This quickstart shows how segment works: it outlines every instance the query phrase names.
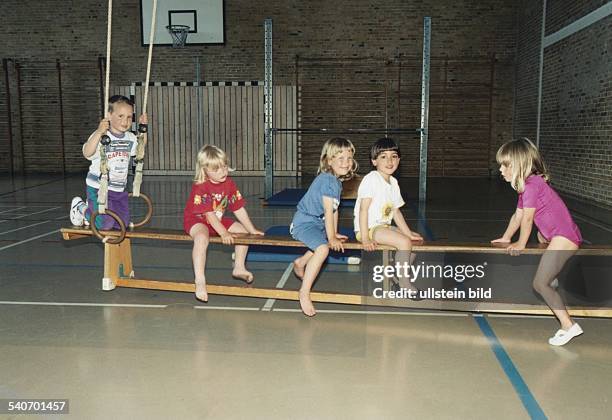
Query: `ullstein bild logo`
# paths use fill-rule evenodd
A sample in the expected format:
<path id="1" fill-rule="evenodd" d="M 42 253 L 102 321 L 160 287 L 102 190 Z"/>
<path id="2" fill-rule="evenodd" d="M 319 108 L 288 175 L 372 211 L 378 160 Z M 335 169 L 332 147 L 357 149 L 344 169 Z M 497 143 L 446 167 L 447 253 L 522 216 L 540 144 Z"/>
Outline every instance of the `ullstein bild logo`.
<path id="1" fill-rule="evenodd" d="M 486 262 L 480 265 L 427 265 L 423 263 L 415 265 L 398 262 L 394 265 L 376 265 L 373 269 L 373 282 L 380 283 L 386 278 L 397 278 L 402 283 L 401 279 L 405 279 L 412 283 L 420 279 L 452 279 L 458 282 L 473 278 L 482 279 L 485 275 Z M 490 299 L 492 295 L 491 287 L 487 289 L 479 288 L 470 288 L 466 291 L 455 288 L 451 290 L 440 290 L 429 288 L 422 290 L 404 287 L 397 290 L 388 291 L 378 287 L 373 289 L 372 294 L 375 298 L 426 299 Z"/>
<path id="2" fill-rule="evenodd" d="M 374 282 L 378 283 L 382 282 L 385 278 L 392 277 L 410 279 L 411 283 L 421 279 L 452 279 L 458 282 L 462 282 L 467 279 L 475 278 L 480 279 L 485 276 L 485 272 L 486 262 L 479 265 L 428 265 L 423 262 L 419 264 L 412 264 L 396 262 L 396 265 L 377 265 L 373 267 L 373 274 L 372 278 Z"/>

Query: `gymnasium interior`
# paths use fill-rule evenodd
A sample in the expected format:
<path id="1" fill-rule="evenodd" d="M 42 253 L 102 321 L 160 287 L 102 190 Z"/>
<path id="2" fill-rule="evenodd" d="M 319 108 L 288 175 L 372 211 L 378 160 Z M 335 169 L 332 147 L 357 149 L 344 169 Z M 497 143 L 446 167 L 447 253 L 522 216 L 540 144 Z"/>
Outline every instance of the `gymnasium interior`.
<path id="1" fill-rule="evenodd" d="M 609 388 L 612 370 L 612 0 L 391 0 L 283 1 L 195 0 L 1 1 L 2 74 L 0 86 L 0 418 L 155 419 L 609 419 L 612 406 Z M 503 234 L 517 208 L 517 193 L 501 174 L 496 152 L 503 144 L 526 137 L 536 146 L 548 168 L 549 184 L 565 204 L 583 239 L 555 280 L 565 308 L 585 332 L 560 347 L 548 343 L 560 323 L 531 283 L 547 246 L 539 244 L 535 225 L 521 256 L 490 242 Z M 395 298 L 393 276 L 379 273 L 394 264 L 396 254 L 384 247 L 367 253 L 354 238 L 354 208 L 360 180 L 373 169 L 369 148 L 379 138 L 393 138 L 402 154 L 395 174 L 405 204 L 399 209 L 410 229 L 424 237 L 414 245 L 415 267 L 440 267 L 455 274 L 417 279 L 418 289 L 432 292 L 423 299 Z M 265 236 L 236 235 L 237 244 L 250 244 L 247 265 L 255 280 L 251 285 L 231 277 L 235 248 L 212 239 L 207 252 L 208 303 L 196 299 L 191 237 L 184 230 L 184 209 L 194 182 L 197 153 L 206 144 L 224 150 L 251 221 Z M 131 131 L 147 141 L 141 154 L 131 159 L 127 185 L 132 226 L 112 232 L 71 225 L 72 197 L 85 197 L 89 165 L 82 148 L 99 125 L 114 94 L 134 102 Z M 318 174 L 323 143 L 336 136 L 352 141 L 358 177 L 345 183 L 338 211 L 338 230 L 350 237 L 344 253 L 331 253 L 311 290 L 317 316 L 304 316 L 297 297 L 302 283 L 294 273 L 294 259 L 306 251 L 288 232 L 298 204 Z M 137 122 L 142 112 L 149 116 L 145 131 Z M 479 278 L 468 275 L 467 266 L 483 271 Z"/>

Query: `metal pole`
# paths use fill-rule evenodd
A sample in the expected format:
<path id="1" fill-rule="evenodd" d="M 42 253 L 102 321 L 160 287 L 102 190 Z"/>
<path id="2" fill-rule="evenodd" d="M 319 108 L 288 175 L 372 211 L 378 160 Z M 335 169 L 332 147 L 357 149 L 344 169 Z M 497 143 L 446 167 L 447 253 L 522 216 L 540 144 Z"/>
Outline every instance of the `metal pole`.
<path id="1" fill-rule="evenodd" d="M 273 195 L 273 135 L 272 131 L 273 123 L 273 90 L 272 45 L 272 19 L 268 18 L 264 20 L 265 34 L 265 64 L 264 87 L 264 100 L 265 104 L 264 113 L 265 124 L 264 159 L 265 176 L 264 195 L 265 200 Z"/>
<path id="2" fill-rule="evenodd" d="M 398 73 L 397 94 L 397 126 L 401 126 L 401 79 L 402 63 L 401 54 L 399 54 L 398 57 Z"/>
<path id="3" fill-rule="evenodd" d="M 492 156 L 493 132 L 493 112 L 494 96 L 495 76 L 495 72 L 496 54 L 492 52 L 490 62 L 490 74 L 489 97 L 489 111 L 488 128 L 488 132 L 489 146 L 487 159 L 488 165 L 489 178 L 493 177 L 492 176 L 491 160 Z"/>
<path id="4" fill-rule="evenodd" d="M 297 115 L 296 117 L 297 127 L 301 127 L 301 108 L 300 103 L 299 68 L 299 55 L 295 55 L 295 98 L 294 96 L 295 103 L 295 108 Z M 301 175 L 301 135 L 297 134 L 294 138 L 296 147 L 296 154 L 295 152 L 296 159 L 295 172 L 296 184 L 296 188 L 298 185 L 299 178 Z"/>
<path id="5" fill-rule="evenodd" d="M 384 86 L 385 108 L 385 129 L 387 129 L 389 125 L 388 122 L 388 72 L 389 70 L 388 65 L 386 61 L 383 62 L 384 70 L 384 75 L 385 77 L 384 82 Z M 384 137 L 388 137 L 387 133 Z"/>
<path id="6" fill-rule="evenodd" d="M 540 39 L 539 63 L 538 78 L 537 105 L 536 136 L 536 146 L 540 147 L 539 146 L 540 138 L 541 118 L 542 86 L 543 77 L 544 55 L 544 43 L 546 23 L 546 18 L 547 0 L 543 0 Z"/>
<path id="7" fill-rule="evenodd" d="M 195 58 L 196 82 L 196 89 L 197 111 L 197 126 L 196 130 L 197 146 L 198 149 L 203 146 L 202 136 L 203 130 L 203 121 L 201 113 L 201 88 L 200 84 L 201 80 L 201 69 L 199 56 Z"/>
<path id="8" fill-rule="evenodd" d="M 23 108 L 22 99 L 21 76 L 21 67 L 20 63 L 16 61 L 15 64 L 15 68 L 17 83 L 17 97 L 18 101 L 19 123 L 20 156 L 21 161 L 20 172 L 25 174 L 26 168 L 25 152 L 24 139 Z"/>
<path id="9" fill-rule="evenodd" d="M 62 175 L 65 176 L 66 169 L 65 146 L 65 133 L 64 124 L 63 101 L 62 83 L 61 70 L 61 64 L 59 59 L 56 59 L 56 65 L 58 77 L 59 108 L 60 126 L 60 143 L 62 163 Z"/>
<path id="10" fill-rule="evenodd" d="M 5 74 L 6 97 L 7 111 L 7 118 L 8 140 L 8 147 L 9 157 L 8 155 L 10 174 L 12 178 L 14 173 L 13 150 L 13 140 L 12 117 L 11 104 L 10 87 L 9 72 L 8 59 L 4 58 L 2 61 Z"/>
<path id="11" fill-rule="evenodd" d="M 444 128 L 446 133 L 447 125 L 447 104 L 448 78 L 448 66 L 449 60 L 447 54 L 444 60 L 444 72 L 443 95 L 442 104 L 443 120 L 445 124 Z M 446 175 L 446 142 L 442 142 L 442 176 L 445 177 Z"/>
<path id="12" fill-rule="evenodd" d="M 424 24 L 423 47 L 422 77 L 421 108 L 420 152 L 419 194 L 419 204 L 424 207 L 426 201 L 427 173 L 428 132 L 429 102 L 430 65 L 430 50 L 431 28 L 431 17 L 424 17 Z"/>
<path id="13" fill-rule="evenodd" d="M 345 128 L 340 127 L 336 128 L 273 128 L 270 130 L 274 133 L 314 133 L 337 134 L 360 133 L 370 133 L 393 134 L 409 134 L 420 133 L 422 129 L 384 128 Z"/>

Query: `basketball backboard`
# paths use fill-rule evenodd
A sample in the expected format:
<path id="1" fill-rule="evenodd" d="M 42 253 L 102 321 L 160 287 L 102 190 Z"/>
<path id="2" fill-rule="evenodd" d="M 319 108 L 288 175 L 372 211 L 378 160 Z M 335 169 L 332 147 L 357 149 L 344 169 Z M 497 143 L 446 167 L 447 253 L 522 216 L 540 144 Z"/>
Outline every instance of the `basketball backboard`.
<path id="1" fill-rule="evenodd" d="M 172 45 L 172 38 L 166 27 L 170 25 L 187 25 L 191 28 L 185 45 L 224 44 L 224 0 L 157 0 L 157 8 L 154 45 Z M 141 41 L 143 46 L 148 46 L 149 41 L 153 0 L 140 0 L 141 6 Z"/>

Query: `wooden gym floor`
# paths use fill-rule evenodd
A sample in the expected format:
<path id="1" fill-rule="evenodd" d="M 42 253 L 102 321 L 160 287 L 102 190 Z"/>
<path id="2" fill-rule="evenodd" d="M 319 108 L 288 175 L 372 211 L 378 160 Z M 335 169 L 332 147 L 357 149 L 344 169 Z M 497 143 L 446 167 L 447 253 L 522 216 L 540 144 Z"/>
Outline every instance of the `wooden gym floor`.
<path id="1" fill-rule="evenodd" d="M 0 356 L 0 399 L 70 399 L 70 415 L 57 418 L 94 419 L 123 418 L 170 419 L 291 419 L 498 418 L 605 419 L 612 410 L 609 387 L 612 370 L 612 319 L 579 319 L 585 334 L 560 349 L 549 346 L 546 339 L 559 328 L 554 318 L 397 310 L 319 304 L 316 318 L 304 318 L 296 302 L 213 296 L 207 305 L 197 302 L 191 294 L 127 289 L 101 292 L 103 248 L 97 240 L 62 241 L 58 229 L 69 225 L 68 208 L 72 196 L 84 193 L 83 176 L 5 178 L 0 178 Z M 508 185 L 496 180 L 432 180 L 426 218 L 419 231 L 438 240 L 484 242 L 501 235 L 517 199 Z M 190 243 L 133 241 L 135 269 L 150 278 L 192 279 Z M 189 177 L 145 177 L 143 191 L 151 195 L 156 209 L 150 227 L 181 229 L 182 209 L 190 187 Z M 264 184 L 262 178 L 235 178 L 249 202 L 247 208 L 258 228 L 289 224 L 294 208 L 262 207 L 259 198 Z M 259 286 L 298 288 L 298 283 L 286 263 L 249 263 Z M 322 290 L 350 288 L 364 280 L 360 267 L 329 265 L 316 284 Z M 609 211 L 594 215 L 574 214 L 585 238 L 594 243 L 610 243 Z M 209 282 L 230 281 L 230 249 L 214 245 L 209 252 L 207 275 Z M 407 179 L 402 185 L 407 203 L 405 214 L 412 227 L 417 226 L 415 207 L 416 181 Z M 341 224 L 352 226 L 352 208 L 341 212 Z M 295 186 L 295 179 L 278 179 L 276 190 Z M 511 278 L 514 265 L 508 264 L 509 279 L 529 285 L 530 278 Z M 461 183 L 469 182 L 472 193 L 458 192 Z M 514 277 L 519 277 L 526 269 L 516 269 Z"/>

